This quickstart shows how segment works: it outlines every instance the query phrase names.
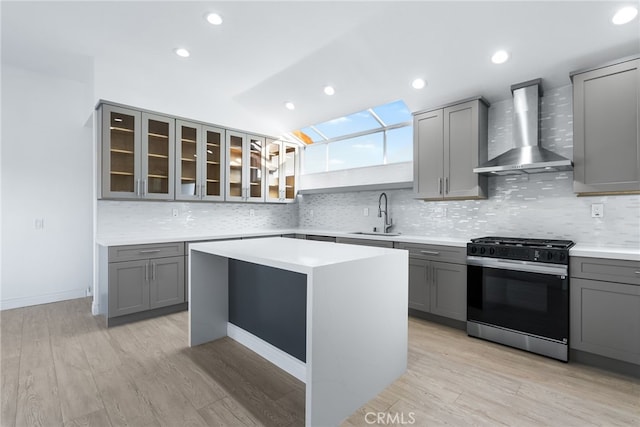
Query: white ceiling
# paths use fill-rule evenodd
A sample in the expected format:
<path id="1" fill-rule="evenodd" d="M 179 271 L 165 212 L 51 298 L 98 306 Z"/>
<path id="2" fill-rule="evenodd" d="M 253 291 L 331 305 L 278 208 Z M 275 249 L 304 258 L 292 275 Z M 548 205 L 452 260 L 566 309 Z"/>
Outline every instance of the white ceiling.
<path id="1" fill-rule="evenodd" d="M 639 2 L 611 1 L 509 1 L 488 2 L 428 1 L 279 1 L 181 2 L 171 1 L 111 2 L 3 1 L 1 5 L 3 63 L 68 75 L 93 82 L 95 97 L 248 130 L 274 135 L 402 98 L 413 112 L 467 97 L 482 95 L 494 102 L 510 98 L 509 85 L 540 77 L 546 89 L 570 84 L 569 72 L 640 52 L 640 26 L 638 18 L 624 26 L 611 25 L 611 16 L 619 7 Z M 498 47 L 510 51 L 512 60 L 498 67 L 488 59 Z M 225 22 L 216 28 L 203 19 L 208 11 L 220 12 Z M 429 85 L 418 92 L 409 85 L 415 77 L 424 77 Z M 172 50 L 180 45 L 192 51 L 189 59 L 178 58 Z M 330 98 L 321 91 L 326 84 L 333 84 L 337 93 Z M 284 101 L 293 101 L 297 108 L 293 111 L 284 109 Z"/>

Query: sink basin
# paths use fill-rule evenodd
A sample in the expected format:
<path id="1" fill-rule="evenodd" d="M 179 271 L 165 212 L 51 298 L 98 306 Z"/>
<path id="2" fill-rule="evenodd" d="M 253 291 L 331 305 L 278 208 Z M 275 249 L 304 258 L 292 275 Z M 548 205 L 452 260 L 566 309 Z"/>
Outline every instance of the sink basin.
<path id="1" fill-rule="evenodd" d="M 358 231 L 356 232 L 350 232 L 349 234 L 365 235 L 376 236 L 398 236 L 402 234 L 400 233 L 393 233 L 373 232 L 366 232 Z"/>

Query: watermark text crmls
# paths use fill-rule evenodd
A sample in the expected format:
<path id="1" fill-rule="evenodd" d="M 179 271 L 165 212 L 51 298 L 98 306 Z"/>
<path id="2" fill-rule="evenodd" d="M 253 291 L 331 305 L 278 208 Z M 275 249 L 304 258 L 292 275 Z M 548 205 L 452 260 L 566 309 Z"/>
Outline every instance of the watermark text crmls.
<path id="1" fill-rule="evenodd" d="M 415 414 L 414 412 L 407 412 L 409 413 L 399 412 L 394 413 L 386 412 L 367 412 L 365 415 L 365 422 L 370 425 L 374 424 L 383 425 L 412 425 L 416 423 Z"/>

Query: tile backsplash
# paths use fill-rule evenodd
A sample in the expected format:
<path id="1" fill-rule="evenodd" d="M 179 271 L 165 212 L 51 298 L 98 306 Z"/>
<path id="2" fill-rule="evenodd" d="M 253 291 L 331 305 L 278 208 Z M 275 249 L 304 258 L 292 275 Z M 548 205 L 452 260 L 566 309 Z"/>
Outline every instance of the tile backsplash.
<path id="1" fill-rule="evenodd" d="M 570 239 L 579 243 L 640 248 L 640 195 L 618 196 L 576 197 L 572 188 L 572 172 L 517 175 L 489 177 L 489 199 L 483 200 L 429 202 L 413 199 L 412 189 L 388 190 L 390 216 L 396 226 L 391 230 L 405 234 L 468 239 L 488 235 Z M 292 228 L 324 229 L 339 231 L 369 231 L 381 225 L 381 219 L 377 218 L 379 191 L 313 194 L 299 195 L 297 203 L 287 205 L 265 204 L 142 202 L 120 201 L 98 201 L 98 235 L 113 237 L 192 235 L 259 229 Z M 573 144 L 572 101 L 571 85 L 546 91 L 541 101 L 541 146 L 571 159 Z M 512 100 L 506 100 L 492 104 L 489 110 L 489 157 L 493 158 L 512 147 Z M 592 203 L 603 203 L 604 218 L 591 218 Z M 178 217 L 172 217 L 172 209 L 178 209 Z"/>
<path id="2" fill-rule="evenodd" d="M 298 204 L 252 204 L 230 203 L 195 203 L 136 201 L 117 201 L 99 200 L 98 205 L 97 225 L 98 236 L 111 238 L 144 236 L 184 236 L 207 235 L 264 229 L 295 228 L 298 221 Z M 173 216 L 173 209 L 177 209 L 178 216 Z"/>
<path id="3" fill-rule="evenodd" d="M 569 239 L 581 243 L 612 246 L 640 247 L 640 196 L 634 195 L 626 196 L 576 197 L 572 189 L 572 173 L 549 173 L 533 175 L 490 177 L 489 182 L 489 199 L 483 200 L 428 202 L 414 199 L 412 189 L 386 191 L 389 199 L 389 212 L 395 226 L 391 231 L 412 235 L 469 239 L 489 235 L 540 238 L 554 238 Z M 339 231 L 370 231 L 381 224 L 381 219 L 377 218 L 379 192 L 373 191 L 346 193 L 305 195 L 300 197 L 299 224 L 300 228 L 327 229 Z M 591 203 L 604 203 L 604 218 L 591 218 Z M 364 216 L 365 207 L 369 209 L 369 216 Z"/>

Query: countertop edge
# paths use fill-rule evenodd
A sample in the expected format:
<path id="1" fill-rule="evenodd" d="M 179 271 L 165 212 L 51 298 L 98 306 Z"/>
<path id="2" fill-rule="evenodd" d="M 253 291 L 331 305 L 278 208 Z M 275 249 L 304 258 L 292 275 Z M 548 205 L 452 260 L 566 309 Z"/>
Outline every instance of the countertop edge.
<path id="1" fill-rule="evenodd" d="M 259 237 L 279 236 L 289 234 L 318 235 L 323 236 L 348 238 L 366 240 L 375 240 L 407 243 L 426 244 L 456 247 L 465 247 L 469 240 L 458 238 L 421 236 L 417 235 L 404 235 L 392 236 L 355 234 L 351 232 L 314 229 L 292 228 L 288 229 L 281 229 L 238 231 L 216 234 L 190 235 L 170 235 L 155 237 L 140 236 L 132 237 L 100 237 L 95 239 L 95 244 L 106 247 L 113 246 L 135 245 L 174 242 L 198 242 Z M 591 244 L 583 244 L 577 243 L 570 251 L 570 256 L 640 261 L 640 248 L 598 246 Z"/>

